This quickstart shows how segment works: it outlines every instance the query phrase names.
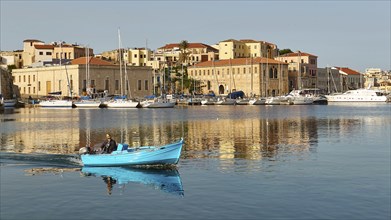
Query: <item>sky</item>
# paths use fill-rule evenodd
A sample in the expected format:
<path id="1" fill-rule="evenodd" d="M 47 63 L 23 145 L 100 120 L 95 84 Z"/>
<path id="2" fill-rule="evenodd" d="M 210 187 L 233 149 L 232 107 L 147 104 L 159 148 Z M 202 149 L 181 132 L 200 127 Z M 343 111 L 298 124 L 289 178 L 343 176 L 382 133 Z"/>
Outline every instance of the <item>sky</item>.
<path id="1" fill-rule="evenodd" d="M 0 0 L 1 19 L 0 24 L 0 51 L 22 50 L 24 39 L 38 39 L 46 43 L 63 41 L 91 47 L 96 54 L 118 48 L 118 29 L 120 29 L 122 47 L 147 47 L 153 50 L 170 43 L 178 43 L 183 40 L 193 43 L 201 43 L 212 45 L 227 39 L 249 39 L 265 41 L 276 44 L 279 49 L 289 48 L 293 51 L 306 52 L 318 56 L 318 67 L 336 66 L 347 67 L 362 72 L 367 68 L 380 68 L 384 70 L 391 70 L 391 23 L 391 0 L 369 1 L 306 1 L 282 0 L 272 1 L 266 0 L 238 1 L 209 0 L 189 1 L 157 1 L 146 0 L 140 1 L 131 0 L 111 1 L 84 1 L 74 0 L 60 1 L 52 0 L 40 1 Z"/>

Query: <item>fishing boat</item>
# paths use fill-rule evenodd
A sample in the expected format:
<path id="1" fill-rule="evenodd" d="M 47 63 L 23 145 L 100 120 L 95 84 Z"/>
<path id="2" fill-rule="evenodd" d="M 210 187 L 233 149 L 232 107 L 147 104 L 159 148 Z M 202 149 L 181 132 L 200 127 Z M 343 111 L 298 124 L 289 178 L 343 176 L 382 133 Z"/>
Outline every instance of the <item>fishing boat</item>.
<path id="1" fill-rule="evenodd" d="M 148 186 L 152 186 L 154 189 L 158 189 L 162 191 L 173 195 L 180 196 L 184 196 L 184 191 L 182 185 L 181 179 L 179 173 L 176 169 L 145 169 L 125 167 L 83 167 L 81 171 L 87 176 L 99 176 L 105 178 L 109 177 L 115 181 L 115 183 L 121 185 L 131 183 L 140 183 Z"/>
<path id="2" fill-rule="evenodd" d="M 117 149 L 110 154 L 89 154 L 89 150 L 85 147 L 80 149 L 79 152 L 81 154 L 81 159 L 84 166 L 116 166 L 139 165 L 158 165 L 177 164 L 179 160 L 181 154 L 181 150 L 183 145 L 183 137 L 177 142 L 173 143 L 162 146 L 145 146 L 133 148 L 128 148 L 128 144 L 118 144 Z"/>

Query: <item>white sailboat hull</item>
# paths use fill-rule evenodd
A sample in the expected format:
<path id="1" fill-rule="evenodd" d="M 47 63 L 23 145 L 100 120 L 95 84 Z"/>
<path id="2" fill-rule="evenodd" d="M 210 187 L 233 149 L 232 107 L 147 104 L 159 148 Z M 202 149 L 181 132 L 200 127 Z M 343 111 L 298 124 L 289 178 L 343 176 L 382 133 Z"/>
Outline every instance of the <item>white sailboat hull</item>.
<path id="1" fill-rule="evenodd" d="M 106 104 L 107 108 L 135 108 L 137 107 L 139 103 L 138 102 L 134 102 L 130 100 L 116 100 L 114 101 L 110 101 L 103 103 Z"/>
<path id="2" fill-rule="evenodd" d="M 73 102 L 69 100 L 44 100 L 46 101 L 41 101 L 39 104 L 39 106 L 47 108 L 72 108 L 73 106 Z"/>

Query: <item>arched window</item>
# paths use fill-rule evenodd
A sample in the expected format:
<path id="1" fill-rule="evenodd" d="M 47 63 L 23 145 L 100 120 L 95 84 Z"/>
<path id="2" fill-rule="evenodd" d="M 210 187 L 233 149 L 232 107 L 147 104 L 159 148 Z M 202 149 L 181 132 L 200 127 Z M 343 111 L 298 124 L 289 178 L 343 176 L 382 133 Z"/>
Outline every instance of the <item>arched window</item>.
<path id="1" fill-rule="evenodd" d="M 276 78 L 278 78 L 277 69 L 275 67 L 274 72 L 274 78 L 278 79 Z"/>
<path id="2" fill-rule="evenodd" d="M 273 69 L 271 67 L 269 70 L 269 78 L 273 78 Z"/>

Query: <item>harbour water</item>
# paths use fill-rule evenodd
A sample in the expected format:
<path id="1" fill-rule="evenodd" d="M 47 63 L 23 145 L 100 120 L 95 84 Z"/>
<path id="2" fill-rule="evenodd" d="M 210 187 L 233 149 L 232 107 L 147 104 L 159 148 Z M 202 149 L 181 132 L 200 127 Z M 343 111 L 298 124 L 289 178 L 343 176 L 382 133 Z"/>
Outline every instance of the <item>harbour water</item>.
<path id="1" fill-rule="evenodd" d="M 389 219 L 391 215 L 390 207 L 391 127 L 391 105 L 386 103 L 374 104 L 339 104 L 299 106 L 193 106 L 170 109 L 59 109 L 27 108 L 7 110 L 0 116 L 1 143 L 0 162 L 0 219 L 313 219 Z M 185 142 L 180 161 L 176 167 L 153 168 L 113 168 L 91 169 L 83 168 L 77 155 L 78 149 L 88 144 L 93 145 L 104 140 L 105 133 L 110 133 L 117 142 L 125 142 L 134 147 L 145 145 L 163 145 L 184 137 Z"/>

